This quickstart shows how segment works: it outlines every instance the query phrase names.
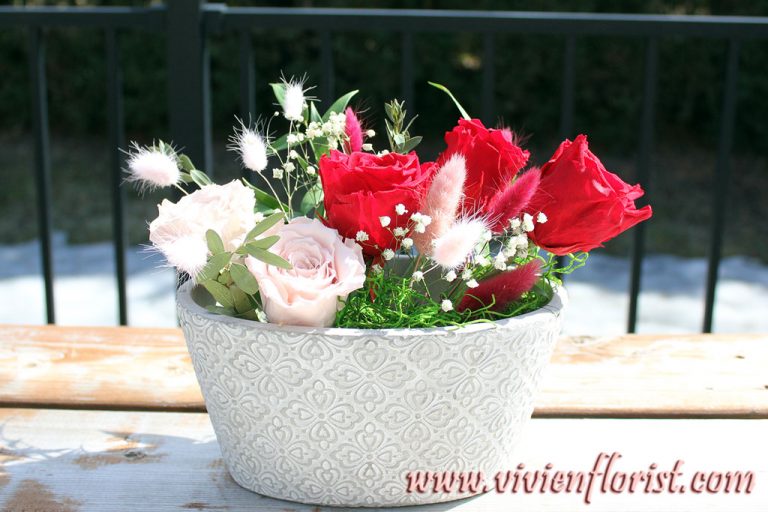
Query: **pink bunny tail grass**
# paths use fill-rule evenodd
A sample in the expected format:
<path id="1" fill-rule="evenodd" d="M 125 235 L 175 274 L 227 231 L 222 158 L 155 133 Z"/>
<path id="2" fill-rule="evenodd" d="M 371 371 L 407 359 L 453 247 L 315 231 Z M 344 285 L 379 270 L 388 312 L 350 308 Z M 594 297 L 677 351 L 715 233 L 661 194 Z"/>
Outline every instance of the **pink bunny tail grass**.
<path id="1" fill-rule="evenodd" d="M 465 263 L 467 259 L 488 229 L 486 224 L 482 221 L 477 219 L 463 219 L 451 225 L 448 231 L 441 236 L 435 239 L 431 248 L 431 257 L 433 261 L 445 269 L 449 270 L 458 268 Z"/>
<path id="2" fill-rule="evenodd" d="M 198 237 L 188 235 L 165 241 L 155 245 L 156 249 L 163 254 L 170 265 L 186 273 L 194 280 L 207 263 L 208 257 L 208 248 L 205 239 Z"/>
<path id="3" fill-rule="evenodd" d="M 424 233 L 413 233 L 412 237 L 418 251 L 422 254 L 429 254 L 432 248 L 433 241 L 442 236 L 448 231 L 455 221 L 462 197 L 466 175 L 466 165 L 464 156 L 460 154 L 454 154 L 447 160 L 437 172 L 428 190 L 420 209 L 422 213 L 428 216 L 433 220 L 426 228 Z"/>
<path id="4" fill-rule="evenodd" d="M 526 264 L 481 282 L 477 288 L 468 290 L 456 310 L 461 311 L 469 309 L 479 309 L 493 303 L 492 310 L 497 311 L 502 311 L 511 303 L 520 299 L 522 295 L 531 289 L 538 280 L 541 269 L 541 261 L 533 260 Z"/>
<path id="5" fill-rule="evenodd" d="M 175 185 L 180 182 L 181 178 L 178 161 L 174 151 L 164 152 L 154 148 L 144 148 L 133 142 L 127 161 L 128 169 L 127 182 L 137 182 L 140 190 L 151 190 Z"/>
<path id="6" fill-rule="evenodd" d="M 349 140 L 344 143 L 345 150 L 347 154 L 361 150 L 363 142 L 363 133 L 361 124 L 351 107 L 348 107 L 345 112 L 346 117 L 345 126 L 345 132 L 349 139 Z"/>
<path id="7" fill-rule="evenodd" d="M 491 200 L 488 207 L 488 213 L 489 217 L 492 221 L 491 228 L 494 233 L 500 233 L 504 231 L 508 225 L 509 220 L 519 215 L 528 204 L 538 188 L 541 177 L 541 172 L 539 168 L 534 168 L 522 174 L 504 189 L 499 191 Z"/>

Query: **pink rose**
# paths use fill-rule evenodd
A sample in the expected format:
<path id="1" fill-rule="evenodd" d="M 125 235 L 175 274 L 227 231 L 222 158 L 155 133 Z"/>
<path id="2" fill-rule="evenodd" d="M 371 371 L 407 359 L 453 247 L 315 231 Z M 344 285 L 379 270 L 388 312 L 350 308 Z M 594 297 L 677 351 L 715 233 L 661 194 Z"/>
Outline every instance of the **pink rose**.
<path id="1" fill-rule="evenodd" d="M 280 239 L 269 250 L 288 260 L 294 268 L 288 270 L 266 264 L 250 256 L 244 262 L 258 282 L 263 306 L 269 322 L 284 325 L 293 325 L 317 327 L 329 327 L 333 325 L 336 313 L 342 306 L 340 300 L 345 300 L 349 293 L 362 287 L 365 280 L 365 266 L 361 247 L 352 240 L 342 238 L 335 229 L 328 228 L 318 220 L 300 217 L 274 229 Z"/>
<path id="2" fill-rule="evenodd" d="M 211 229 L 217 232 L 223 241 L 225 250 L 233 251 L 239 247 L 246 235 L 256 224 L 254 210 L 256 201 L 253 192 L 237 179 L 225 185 L 207 185 L 192 193 L 183 197 L 176 203 L 164 199 L 158 207 L 158 217 L 149 224 L 150 241 L 166 258 L 170 264 L 193 277 L 200 271 L 207 262 L 208 252 L 206 241 L 206 231 Z"/>

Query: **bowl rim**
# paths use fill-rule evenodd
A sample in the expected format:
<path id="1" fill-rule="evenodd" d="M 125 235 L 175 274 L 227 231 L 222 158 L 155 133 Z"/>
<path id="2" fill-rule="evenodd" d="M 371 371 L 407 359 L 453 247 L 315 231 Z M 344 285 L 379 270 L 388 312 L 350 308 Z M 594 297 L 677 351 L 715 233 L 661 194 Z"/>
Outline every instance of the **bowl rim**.
<path id="1" fill-rule="evenodd" d="M 538 309 L 525 314 L 489 322 L 476 323 L 458 327 L 453 326 L 422 328 L 386 328 L 374 329 L 331 327 L 313 327 L 275 324 L 237 318 L 209 312 L 192 298 L 192 291 L 199 286 L 190 280 L 178 287 L 176 297 L 177 307 L 211 322 L 222 323 L 254 330 L 261 330 L 267 332 L 282 332 L 288 334 L 312 334 L 338 337 L 346 336 L 429 336 L 451 334 L 462 334 L 479 332 L 497 328 L 521 328 L 530 324 L 548 321 L 560 317 L 568 301 L 568 295 L 563 286 L 555 287 L 552 299 L 545 305 Z"/>

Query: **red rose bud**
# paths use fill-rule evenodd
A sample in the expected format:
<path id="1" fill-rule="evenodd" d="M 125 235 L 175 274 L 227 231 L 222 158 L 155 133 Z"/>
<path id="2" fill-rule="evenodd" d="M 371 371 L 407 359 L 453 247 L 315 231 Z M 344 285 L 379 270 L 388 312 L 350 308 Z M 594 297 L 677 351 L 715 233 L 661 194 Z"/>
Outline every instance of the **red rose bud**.
<path id="1" fill-rule="evenodd" d="M 411 214 L 417 211 L 434 168 L 434 163 L 421 165 L 415 152 L 405 154 L 391 153 L 379 156 L 371 153 L 355 152 L 348 155 L 333 149 L 329 154 L 322 157 L 319 162 L 319 173 L 324 191 L 325 223 L 339 232 L 344 237 L 354 239 L 358 238 L 366 255 L 376 257 L 385 249 L 395 249 L 396 241 L 392 233 L 396 227 L 407 228 Z M 399 204 L 403 204 L 409 213 L 397 216 L 395 208 Z M 390 217 L 390 222 L 386 227 L 382 225 L 380 217 Z M 364 236 L 358 237 L 358 232 L 363 232 Z"/>
<path id="2" fill-rule="evenodd" d="M 363 142 L 363 134 L 361 125 L 357 117 L 352 108 L 348 107 L 345 111 L 345 133 L 349 139 L 344 142 L 344 149 L 347 154 L 361 150 Z"/>
<path id="3" fill-rule="evenodd" d="M 469 214 L 484 210 L 485 206 L 498 191 L 504 188 L 527 162 L 530 153 L 521 149 L 516 143 L 516 136 L 508 129 L 487 129 L 480 120 L 474 119 L 470 120 L 460 119 L 457 126 L 445 135 L 446 149 L 439 157 L 438 164 L 442 165 L 451 155 L 459 153 L 465 156 L 467 173 L 465 189 L 464 212 Z"/>
<path id="4" fill-rule="evenodd" d="M 598 158 L 589 150 L 586 136 L 580 134 L 573 142 L 565 140 L 553 156 L 541 169 L 541 181 L 537 192 L 524 210 L 535 216 L 541 211 L 547 216 L 547 223 L 537 223 L 529 237 L 540 247 L 559 256 L 582 251 L 588 252 L 638 223 L 652 217 L 651 205 L 637 210 L 633 201 L 645 194 L 639 185 L 631 186 L 624 182 L 616 175 L 606 170 Z"/>
<path id="5" fill-rule="evenodd" d="M 510 304 L 520 299 L 524 293 L 532 289 L 538 280 L 541 269 L 541 261 L 536 259 L 514 269 L 503 273 L 481 282 L 477 288 L 469 289 L 461 301 L 457 309 L 459 311 L 480 309 L 493 303 L 492 310 L 497 311 L 502 311 Z"/>
<path id="6" fill-rule="evenodd" d="M 539 168 L 534 168 L 522 174 L 504 189 L 499 191 L 490 201 L 488 207 L 488 216 L 491 221 L 491 228 L 494 233 L 502 233 L 508 226 L 509 220 L 518 216 L 528 204 L 535 193 L 539 185 L 541 173 Z"/>

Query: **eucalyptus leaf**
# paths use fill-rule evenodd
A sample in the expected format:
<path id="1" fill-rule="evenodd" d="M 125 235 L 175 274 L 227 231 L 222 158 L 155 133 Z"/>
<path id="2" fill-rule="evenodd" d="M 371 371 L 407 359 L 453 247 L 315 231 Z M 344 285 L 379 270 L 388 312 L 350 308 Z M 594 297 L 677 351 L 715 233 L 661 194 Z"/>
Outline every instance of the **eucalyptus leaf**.
<path id="1" fill-rule="evenodd" d="M 390 119 L 394 117 L 394 110 L 393 105 L 389 103 L 385 103 L 384 108 L 386 116 Z"/>
<path id="2" fill-rule="evenodd" d="M 206 231 L 206 238 L 208 249 L 212 255 L 216 255 L 225 252 L 224 244 L 221 238 L 218 233 L 211 229 Z"/>
<path id="3" fill-rule="evenodd" d="M 319 136 L 321 137 L 315 137 L 310 143 L 316 160 L 319 161 L 321 157 L 330 151 L 330 146 L 327 137 Z"/>
<path id="4" fill-rule="evenodd" d="M 225 270 L 221 272 L 217 278 L 217 281 L 222 284 L 226 286 L 228 286 L 233 283 L 232 282 L 231 276 L 229 271 Z"/>
<path id="5" fill-rule="evenodd" d="M 236 286 L 229 288 L 232 295 L 235 309 L 238 314 L 241 314 L 253 309 L 251 302 L 247 294 L 238 287 Z"/>
<path id="6" fill-rule="evenodd" d="M 275 210 L 279 209 L 285 211 L 288 209 L 286 205 L 270 194 L 260 189 L 244 179 L 241 181 L 253 191 L 258 205 L 262 205 Z"/>
<path id="7" fill-rule="evenodd" d="M 256 237 L 265 232 L 286 218 L 282 212 L 278 212 L 271 215 L 257 224 L 246 236 L 246 241 L 252 240 Z"/>
<path id="8" fill-rule="evenodd" d="M 441 84 L 436 83 L 432 82 L 428 82 L 428 84 L 446 93 L 452 100 L 460 112 L 463 117 L 468 120 L 471 118 L 464 108 L 461 105 L 455 97 L 448 88 Z"/>
<path id="9" fill-rule="evenodd" d="M 324 194 L 321 183 L 318 182 L 306 192 L 301 201 L 299 209 L 302 213 L 307 214 L 323 200 Z"/>
<path id="10" fill-rule="evenodd" d="M 205 173 L 201 171 L 196 169 L 192 169 L 189 173 L 193 181 L 201 188 L 212 183 L 209 177 Z"/>
<path id="11" fill-rule="evenodd" d="M 275 97 L 279 105 L 284 106 L 286 88 L 284 83 L 271 83 L 270 85 L 273 91 Z"/>
<path id="12" fill-rule="evenodd" d="M 411 151 L 422 141 L 423 137 L 421 136 L 416 136 L 407 140 L 401 147 L 402 153 L 407 153 Z"/>
<path id="13" fill-rule="evenodd" d="M 233 263 L 230 268 L 230 274 L 235 284 L 239 289 L 248 294 L 254 294 L 259 291 L 258 284 L 255 278 L 245 266 L 238 263 Z"/>
<path id="14" fill-rule="evenodd" d="M 260 321 L 258 317 L 258 314 L 252 309 L 249 310 L 244 312 L 237 315 L 237 317 L 255 321 Z"/>
<path id="15" fill-rule="evenodd" d="M 322 117 L 322 122 L 328 121 L 331 113 L 339 113 L 343 111 L 347 106 L 352 97 L 356 95 L 360 91 L 355 90 L 351 91 L 337 99 L 325 113 Z"/>
<path id="16" fill-rule="evenodd" d="M 195 169 L 195 167 L 190 158 L 185 154 L 179 154 L 178 157 L 181 168 L 186 171 L 189 172 Z"/>
<path id="17" fill-rule="evenodd" d="M 256 206 L 255 207 L 255 212 L 261 213 L 262 215 L 267 216 L 277 212 L 282 212 L 282 210 L 274 208 L 269 207 L 266 205 L 257 202 Z"/>
<path id="18" fill-rule="evenodd" d="M 286 260 L 275 254 L 259 248 L 251 248 L 246 246 L 250 255 L 269 265 L 271 265 L 285 269 L 292 269 L 292 265 Z"/>
<path id="19" fill-rule="evenodd" d="M 280 209 L 285 206 L 276 198 L 268 193 L 256 188 L 254 192 L 257 202 L 266 206 L 273 209 Z"/>
<path id="20" fill-rule="evenodd" d="M 318 111 L 314 101 L 313 100 L 310 104 L 309 110 L 310 120 L 312 122 L 322 123 L 322 118 Z"/>
<path id="21" fill-rule="evenodd" d="M 225 308 L 234 308 L 234 302 L 231 294 L 229 288 L 214 280 L 206 280 L 200 282 L 219 304 Z"/>
<path id="22" fill-rule="evenodd" d="M 209 305 L 205 307 L 209 312 L 222 315 L 229 316 L 234 316 L 236 312 L 233 308 L 227 308 L 216 305 Z"/>
<path id="23" fill-rule="evenodd" d="M 270 143 L 271 149 L 276 152 L 281 151 L 287 149 L 288 145 L 287 140 L 287 134 L 285 134 Z"/>
<path id="24" fill-rule="evenodd" d="M 247 248 L 245 247 L 250 247 L 262 249 L 268 249 L 274 245 L 278 241 L 280 237 L 276 235 L 271 235 L 273 236 L 269 236 L 248 242 L 243 248 L 245 253 L 247 253 Z"/>
<path id="25" fill-rule="evenodd" d="M 306 169 L 309 164 L 309 163 L 301 154 L 297 154 L 297 156 L 294 160 L 300 165 L 302 169 L 306 170 Z"/>
<path id="26" fill-rule="evenodd" d="M 213 280 L 217 278 L 220 272 L 231 260 L 231 253 L 227 252 L 223 252 L 212 256 L 202 270 L 195 278 L 199 281 Z"/>

